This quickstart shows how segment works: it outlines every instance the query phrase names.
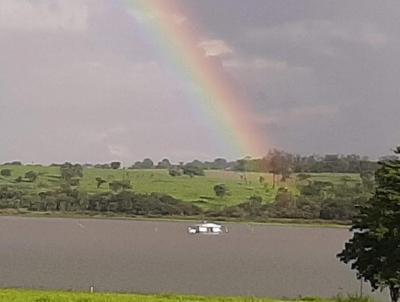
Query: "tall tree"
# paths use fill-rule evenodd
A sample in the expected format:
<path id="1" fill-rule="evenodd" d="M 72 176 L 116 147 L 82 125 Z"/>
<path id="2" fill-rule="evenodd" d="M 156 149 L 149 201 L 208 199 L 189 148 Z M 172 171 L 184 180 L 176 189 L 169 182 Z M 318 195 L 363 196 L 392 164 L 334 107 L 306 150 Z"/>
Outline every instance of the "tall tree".
<path id="1" fill-rule="evenodd" d="M 380 162 L 381 167 L 377 171 L 375 176 L 376 182 L 376 188 L 375 193 L 371 200 L 360 207 L 360 213 L 353 218 L 353 224 L 351 229 L 354 233 L 350 241 L 345 244 L 345 248 L 338 256 L 340 260 L 346 263 L 351 263 L 351 267 L 357 271 L 357 277 L 369 282 L 374 290 L 378 289 L 389 288 L 391 298 L 392 302 L 398 302 L 400 293 L 400 179 L 400 161 L 398 157 L 400 154 L 400 146 L 395 151 L 396 157 Z"/>
<path id="2" fill-rule="evenodd" d="M 228 192 L 227 188 L 225 184 L 218 184 L 213 187 L 215 193 L 217 197 L 223 198 L 227 193 Z"/>
<path id="3" fill-rule="evenodd" d="M 170 162 L 167 158 L 162 159 L 157 165 L 156 168 L 159 169 L 168 169 L 172 166 Z"/>
<path id="4" fill-rule="evenodd" d="M 113 169 L 119 169 L 121 166 L 121 162 L 115 161 L 110 163 L 110 167 Z"/>

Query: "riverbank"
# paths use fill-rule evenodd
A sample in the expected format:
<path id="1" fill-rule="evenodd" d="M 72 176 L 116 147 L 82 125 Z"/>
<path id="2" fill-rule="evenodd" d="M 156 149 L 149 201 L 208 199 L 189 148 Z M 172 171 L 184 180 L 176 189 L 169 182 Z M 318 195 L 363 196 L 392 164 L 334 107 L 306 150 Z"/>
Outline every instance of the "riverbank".
<path id="1" fill-rule="evenodd" d="M 102 213 L 102 214 L 91 212 L 80 213 L 74 212 L 48 212 L 30 211 L 10 209 L 0 209 L 0 216 L 21 217 L 56 218 L 94 219 L 117 220 L 149 221 L 160 221 L 183 222 L 198 222 L 203 220 L 212 221 L 223 223 L 238 223 L 243 224 L 266 225 L 309 227 L 344 228 L 350 228 L 350 221 L 345 221 L 324 220 L 316 219 L 299 219 L 271 218 L 255 221 L 231 218 L 219 217 L 208 217 L 186 216 L 162 216 L 158 215 L 150 216 L 126 216 L 113 213 Z"/>

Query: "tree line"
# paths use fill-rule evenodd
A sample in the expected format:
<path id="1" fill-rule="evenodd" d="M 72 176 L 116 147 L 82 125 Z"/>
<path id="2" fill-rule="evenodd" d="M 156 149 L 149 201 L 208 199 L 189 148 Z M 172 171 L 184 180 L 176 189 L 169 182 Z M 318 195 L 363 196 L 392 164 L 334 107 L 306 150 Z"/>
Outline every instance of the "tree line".
<path id="1" fill-rule="evenodd" d="M 247 157 L 232 161 L 222 158 L 217 158 L 212 161 L 205 161 L 195 160 L 186 163 L 182 162 L 176 163 L 172 163 L 169 159 L 165 158 L 155 164 L 151 158 L 146 158 L 141 161 L 137 161 L 132 165 L 125 167 L 128 169 L 183 169 L 183 167 L 195 167 L 201 170 L 224 170 L 248 172 L 267 172 L 279 174 L 284 177 L 291 173 L 359 173 L 366 170 L 371 171 L 375 171 L 378 167 L 377 162 L 370 160 L 366 157 L 355 154 L 343 155 L 338 154 L 316 155 L 309 155 L 305 156 L 290 153 L 280 150 L 275 149 L 270 151 L 262 158 L 254 158 Z M 89 168 L 112 169 L 119 169 L 123 166 L 121 162 L 116 161 L 109 163 L 88 164 L 90 163 L 83 164 L 83 167 Z M 4 165 L 21 165 L 22 163 L 18 161 L 4 163 Z M 54 163 L 50 166 L 61 166 L 63 165 Z M 385 157 L 381 159 L 390 159 L 390 157 Z"/>

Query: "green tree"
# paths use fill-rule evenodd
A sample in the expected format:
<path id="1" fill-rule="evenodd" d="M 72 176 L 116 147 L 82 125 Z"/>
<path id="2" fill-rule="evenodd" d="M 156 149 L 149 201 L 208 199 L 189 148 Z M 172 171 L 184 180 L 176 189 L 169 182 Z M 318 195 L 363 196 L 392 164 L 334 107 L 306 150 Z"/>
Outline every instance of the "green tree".
<path id="1" fill-rule="evenodd" d="M 119 169 L 121 166 L 121 162 L 114 161 L 116 162 L 111 162 L 110 165 L 111 168 L 114 169 Z"/>
<path id="2" fill-rule="evenodd" d="M 260 196 L 254 195 L 249 198 L 248 207 L 249 214 L 252 218 L 253 217 L 261 216 L 262 212 L 262 197 Z"/>
<path id="3" fill-rule="evenodd" d="M 211 165 L 211 168 L 214 169 L 222 170 L 227 168 L 228 167 L 228 163 L 226 159 L 222 158 L 218 158 L 216 159 L 215 159 Z"/>
<path id="4" fill-rule="evenodd" d="M 159 162 L 156 167 L 158 169 L 168 169 L 172 166 L 171 165 L 170 161 L 166 158 L 165 158 Z"/>
<path id="5" fill-rule="evenodd" d="M 196 165 L 190 163 L 183 166 L 183 174 L 188 175 L 191 177 L 198 176 L 204 176 L 204 170 L 200 167 Z"/>
<path id="6" fill-rule="evenodd" d="M 268 155 L 264 158 L 263 169 L 267 168 L 266 172 L 268 171 L 273 174 L 273 189 L 276 185 L 276 176 L 281 174 L 281 180 L 286 182 L 286 179 L 290 177 L 291 171 L 291 166 L 292 156 L 282 151 L 274 149 L 268 153 Z"/>
<path id="7" fill-rule="evenodd" d="M 399 226 L 400 216 L 400 159 L 396 157 L 386 161 L 380 162 L 381 167 L 377 171 L 375 176 L 376 182 L 376 188 L 375 193 L 371 200 L 360 207 L 360 213 L 354 217 L 352 226 L 353 236 L 345 245 L 344 250 L 337 256 L 340 260 L 346 263 L 351 263 L 351 267 L 357 271 L 357 277 L 369 282 L 374 290 L 378 289 L 389 288 L 391 298 L 392 302 L 396 302 L 399 300 L 400 288 L 400 230 Z M 394 151 L 397 156 L 400 154 L 400 146 Z"/>
<path id="8" fill-rule="evenodd" d="M 213 187 L 215 188 L 213 188 L 216 195 L 218 197 L 222 198 L 227 194 L 228 190 L 225 184 L 218 184 Z"/>
<path id="9" fill-rule="evenodd" d="M 36 172 L 33 171 L 29 171 L 25 173 L 25 178 L 29 180 L 31 182 L 33 182 L 37 179 L 38 175 Z"/>
<path id="10" fill-rule="evenodd" d="M 147 158 L 143 160 L 142 165 L 142 169 L 152 169 L 154 167 L 154 163 L 153 162 L 150 158 Z"/>
<path id="11" fill-rule="evenodd" d="M 0 173 L 2 176 L 9 177 L 13 174 L 12 173 L 10 169 L 2 169 Z"/>
<path id="12" fill-rule="evenodd" d="M 374 173 L 371 171 L 367 171 L 363 170 L 360 172 L 360 176 L 362 183 L 363 188 L 365 192 L 373 192 L 375 183 L 374 178 Z"/>
<path id="13" fill-rule="evenodd" d="M 97 187 L 98 188 L 100 188 L 102 184 L 106 183 L 108 182 L 100 177 L 96 177 Z"/>
<path id="14" fill-rule="evenodd" d="M 79 164 L 72 165 L 74 164 L 72 164 L 67 162 L 60 166 L 60 171 L 62 179 L 69 182 L 72 178 L 77 177 L 83 177 L 83 169 L 81 165 Z"/>
<path id="15" fill-rule="evenodd" d="M 177 167 L 170 167 L 168 171 L 170 176 L 174 177 L 178 176 L 182 176 L 180 175 L 182 174 L 180 169 Z"/>

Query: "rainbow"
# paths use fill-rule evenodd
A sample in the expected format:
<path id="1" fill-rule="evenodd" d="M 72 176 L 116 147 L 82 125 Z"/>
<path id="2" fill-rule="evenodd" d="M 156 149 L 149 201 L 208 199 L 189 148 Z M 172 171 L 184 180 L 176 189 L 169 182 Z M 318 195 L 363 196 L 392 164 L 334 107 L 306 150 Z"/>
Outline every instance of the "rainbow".
<path id="1" fill-rule="evenodd" d="M 249 110 L 250 103 L 243 96 L 224 71 L 222 65 L 208 57 L 199 45 L 199 39 L 201 35 L 198 29 L 188 24 L 178 17 L 183 15 L 192 22 L 194 20 L 187 9 L 186 10 L 174 0 L 126 0 L 130 8 L 146 16 L 152 16 L 142 25 L 156 42 L 162 52 L 168 56 L 168 60 L 173 62 L 174 66 L 178 68 L 179 76 L 185 79 L 190 79 L 199 88 L 194 90 L 191 98 L 207 118 L 213 122 L 220 135 L 226 142 L 231 154 L 242 157 L 247 156 L 261 156 L 266 154 L 267 150 L 266 138 L 255 125 L 254 118 Z"/>

